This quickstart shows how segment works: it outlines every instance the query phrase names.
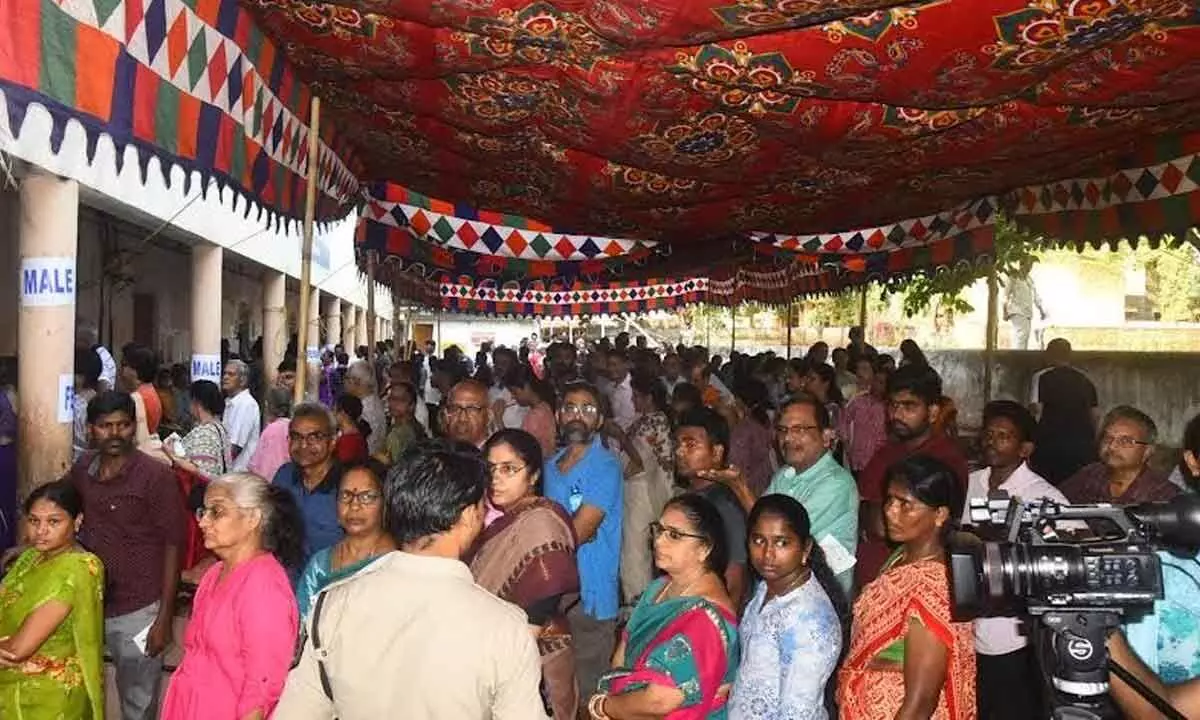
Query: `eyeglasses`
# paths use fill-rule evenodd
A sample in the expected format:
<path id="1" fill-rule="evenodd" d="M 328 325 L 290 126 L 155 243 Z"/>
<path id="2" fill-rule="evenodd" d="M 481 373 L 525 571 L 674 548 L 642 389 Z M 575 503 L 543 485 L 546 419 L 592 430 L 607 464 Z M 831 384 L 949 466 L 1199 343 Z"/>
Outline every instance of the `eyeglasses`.
<path id="1" fill-rule="evenodd" d="M 483 412 L 486 408 L 476 405 L 448 405 L 443 408 L 444 414 L 448 417 L 456 417 Z"/>
<path id="2" fill-rule="evenodd" d="M 780 425 L 776 425 L 774 429 L 777 435 L 785 436 L 801 436 L 820 429 L 818 425 L 794 425 L 788 426 Z"/>
<path id="3" fill-rule="evenodd" d="M 523 470 L 527 468 L 527 465 L 508 462 L 494 464 L 490 463 L 487 466 L 489 476 L 510 479 L 516 476 Z"/>
<path id="4" fill-rule="evenodd" d="M 338 502 L 345 505 L 371 506 L 380 500 L 382 494 L 378 491 L 370 490 L 359 491 L 343 490 L 338 493 Z"/>
<path id="5" fill-rule="evenodd" d="M 701 535 L 687 532 L 654 521 L 649 524 L 649 530 L 653 538 L 658 538 L 665 534 L 672 541 L 678 541 L 686 537 L 701 540 L 707 540 L 707 538 Z"/>
<path id="6" fill-rule="evenodd" d="M 565 418 L 575 417 L 592 418 L 596 418 L 599 414 L 599 408 L 595 405 L 591 404 L 579 405 L 569 404 L 562 407 L 559 413 Z"/>
<path id="7" fill-rule="evenodd" d="M 195 514 L 197 522 L 203 522 L 206 517 L 213 523 L 230 514 L 232 510 L 237 508 L 224 505 L 213 505 L 211 506 L 202 506 L 196 509 Z"/>
<path id="8" fill-rule="evenodd" d="M 319 444 L 328 440 L 331 434 L 324 432 L 315 432 L 304 434 L 292 432 L 287 435 L 290 443 L 305 445 L 314 445 Z"/>
<path id="9" fill-rule="evenodd" d="M 1149 446 L 1151 443 L 1137 439 L 1128 435 L 1114 436 L 1106 434 L 1101 437 L 1100 442 L 1100 447 L 1111 446 L 1120 449 L 1129 449 L 1138 446 Z"/>

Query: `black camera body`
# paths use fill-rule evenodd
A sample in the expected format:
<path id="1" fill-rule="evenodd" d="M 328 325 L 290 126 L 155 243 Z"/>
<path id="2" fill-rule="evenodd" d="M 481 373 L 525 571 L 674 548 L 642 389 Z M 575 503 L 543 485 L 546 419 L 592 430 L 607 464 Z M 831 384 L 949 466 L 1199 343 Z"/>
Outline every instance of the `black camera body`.
<path id="1" fill-rule="evenodd" d="M 1162 595 L 1162 573 L 1154 542 L 1155 534 L 1123 508 L 1110 505 L 1063 505 L 1047 499 L 1023 505 L 1003 492 L 970 502 L 971 521 L 981 536 L 997 539 L 979 542 L 959 540 L 951 545 L 952 604 L 959 619 L 1024 611 L 1035 616 L 1054 609 L 1084 608 L 1123 611 L 1127 609 L 1149 609 Z M 1090 530 L 1089 537 L 1065 535 L 1072 525 Z"/>
<path id="2" fill-rule="evenodd" d="M 1055 720 L 1106 720 L 1120 717 L 1107 694 L 1109 669 L 1131 682 L 1127 671 L 1109 660 L 1106 647 L 1107 634 L 1119 625 L 1122 614 L 1148 612 L 1163 594 L 1161 563 L 1156 551 L 1163 547 L 1200 548 L 1200 496 L 1181 496 L 1171 501 L 1121 507 L 1106 504 L 1068 505 L 1044 499 L 1022 505 L 1001 491 L 983 500 L 972 500 L 968 509 L 974 528 L 983 539 L 956 538 L 949 549 L 952 602 L 955 619 L 966 620 L 983 615 L 1031 615 L 1033 644 L 1046 679 L 1046 691 Z M 1183 717 L 1146 688 L 1134 686 L 1170 719 Z"/>

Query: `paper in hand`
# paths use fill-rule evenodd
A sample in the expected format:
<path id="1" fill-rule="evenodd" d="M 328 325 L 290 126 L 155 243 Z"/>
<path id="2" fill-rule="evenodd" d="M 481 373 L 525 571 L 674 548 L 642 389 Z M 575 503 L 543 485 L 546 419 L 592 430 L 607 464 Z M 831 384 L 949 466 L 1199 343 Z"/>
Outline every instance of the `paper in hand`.
<path id="1" fill-rule="evenodd" d="M 144 655 L 146 654 L 146 649 L 148 637 L 148 634 L 152 625 L 149 625 L 131 639 L 140 652 Z"/>
<path id="2" fill-rule="evenodd" d="M 853 567 L 856 563 L 856 558 L 831 534 L 826 534 L 818 543 L 824 553 L 827 564 L 836 576 Z"/>

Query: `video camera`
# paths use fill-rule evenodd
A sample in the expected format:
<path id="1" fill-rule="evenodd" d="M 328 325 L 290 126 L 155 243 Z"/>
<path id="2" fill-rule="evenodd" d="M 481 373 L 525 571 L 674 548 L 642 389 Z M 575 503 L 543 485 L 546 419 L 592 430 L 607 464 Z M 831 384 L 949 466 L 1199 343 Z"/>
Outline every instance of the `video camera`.
<path id="1" fill-rule="evenodd" d="M 1107 701 L 1109 662 L 1105 644 L 1109 631 L 1117 626 L 1123 613 L 1150 611 L 1163 592 L 1159 549 L 1200 549 L 1200 496 L 1182 495 L 1174 500 L 1122 507 L 1105 504 L 1067 505 L 1044 499 L 1023 505 L 1001 491 L 983 499 L 973 499 L 968 507 L 971 523 L 982 540 L 958 538 L 950 545 L 951 600 L 956 618 L 964 621 L 982 615 L 1033 615 L 1033 639 L 1049 682 L 1054 718 L 1100 718 L 1119 717 Z M 1163 714 L 1173 717 L 1167 704 Z M 1050 643 L 1042 642 L 1048 630 Z"/>

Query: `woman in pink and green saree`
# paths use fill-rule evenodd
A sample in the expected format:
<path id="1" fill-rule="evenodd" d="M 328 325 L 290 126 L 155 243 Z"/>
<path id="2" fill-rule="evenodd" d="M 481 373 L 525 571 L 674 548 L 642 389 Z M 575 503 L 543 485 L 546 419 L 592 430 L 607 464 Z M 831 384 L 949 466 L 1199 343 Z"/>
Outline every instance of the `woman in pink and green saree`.
<path id="1" fill-rule="evenodd" d="M 719 512 L 706 499 L 690 493 L 669 500 L 658 520 L 651 524 L 656 565 L 666 574 L 651 583 L 633 611 L 614 656 L 614 670 L 603 677 L 587 708 L 595 720 L 621 720 L 651 716 L 674 720 L 724 720 L 727 716 L 727 701 L 738 666 L 739 650 L 735 605 L 726 592 L 723 576 L 728 554 Z"/>

